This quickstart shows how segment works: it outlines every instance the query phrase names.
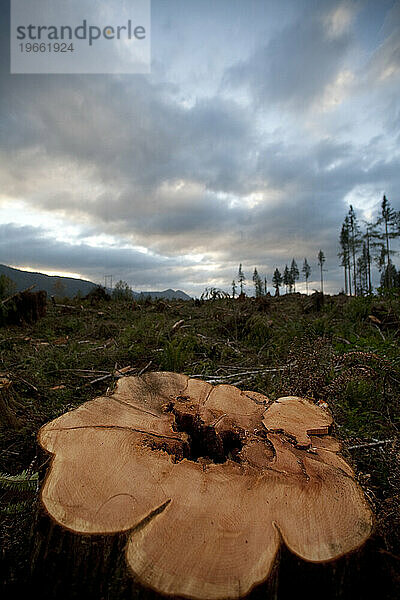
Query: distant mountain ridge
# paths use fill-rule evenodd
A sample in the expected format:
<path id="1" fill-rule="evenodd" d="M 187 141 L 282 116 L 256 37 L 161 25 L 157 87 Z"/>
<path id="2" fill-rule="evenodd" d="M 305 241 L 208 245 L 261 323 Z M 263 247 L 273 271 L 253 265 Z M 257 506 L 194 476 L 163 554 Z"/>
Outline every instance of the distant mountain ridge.
<path id="1" fill-rule="evenodd" d="M 169 289 L 162 291 L 137 292 L 132 292 L 135 299 L 145 296 L 149 296 L 154 299 L 161 298 L 170 300 L 174 299 L 189 300 L 192 298 L 190 296 L 181 290 L 174 290 L 170 288 Z"/>
<path id="2" fill-rule="evenodd" d="M 13 268 L 5 265 L 0 264 L 0 275 L 4 275 L 10 278 L 16 284 L 16 291 L 21 291 L 35 284 L 35 290 L 45 290 L 50 295 L 55 295 L 68 297 L 72 297 L 76 295 L 80 292 L 83 296 L 87 295 L 90 291 L 98 286 L 94 283 L 87 280 L 58 276 L 51 276 L 38 272 L 31 272 Z M 187 300 L 192 298 L 184 292 L 180 290 L 167 289 L 163 291 L 137 292 L 133 292 L 133 296 L 136 300 L 144 296 L 149 296 L 154 299 L 159 298 L 170 300 L 174 299 Z"/>

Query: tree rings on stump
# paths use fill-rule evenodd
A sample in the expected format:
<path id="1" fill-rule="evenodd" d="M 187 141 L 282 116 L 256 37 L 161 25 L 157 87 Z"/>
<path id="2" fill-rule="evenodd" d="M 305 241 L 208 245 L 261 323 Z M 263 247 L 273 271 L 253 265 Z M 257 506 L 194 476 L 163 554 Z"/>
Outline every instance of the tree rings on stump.
<path id="1" fill-rule="evenodd" d="M 310 562 L 324 562 L 339 558 L 361 546 L 371 534 L 372 514 L 350 467 L 339 454 L 340 444 L 329 434 L 332 418 L 328 411 L 303 398 L 285 397 L 271 403 L 266 396 L 227 385 L 215 386 L 177 373 L 155 372 L 136 377 L 121 378 L 111 397 L 99 397 L 56 419 L 42 428 L 39 434 L 40 445 L 54 456 L 41 493 L 42 503 L 53 520 L 63 527 L 76 533 L 100 535 L 122 533 L 127 536 L 126 563 L 143 585 L 164 594 L 201 599 L 239 598 L 270 577 L 280 545 L 284 543 L 296 555 Z"/>

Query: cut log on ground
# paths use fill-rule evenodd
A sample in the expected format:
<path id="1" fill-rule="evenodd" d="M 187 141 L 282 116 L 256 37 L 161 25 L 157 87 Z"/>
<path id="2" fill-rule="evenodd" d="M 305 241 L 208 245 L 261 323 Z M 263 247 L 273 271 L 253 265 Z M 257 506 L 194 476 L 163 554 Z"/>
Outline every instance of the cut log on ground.
<path id="1" fill-rule="evenodd" d="M 97 398 L 58 418 L 42 428 L 39 435 L 40 445 L 54 456 L 41 493 L 41 501 L 53 521 L 65 530 L 86 536 L 118 534 L 126 539 L 126 562 L 141 585 L 162 594 L 200 599 L 240 598 L 249 593 L 255 586 L 272 578 L 282 544 L 300 558 L 315 563 L 326 563 L 347 555 L 364 544 L 372 530 L 372 513 L 350 467 L 339 454 L 340 445 L 329 433 L 333 418 L 326 410 L 305 399 L 294 397 L 281 398 L 275 402 L 256 392 L 242 391 L 230 385 L 214 385 L 176 373 L 148 373 L 141 376 L 121 378 L 112 396 Z"/>

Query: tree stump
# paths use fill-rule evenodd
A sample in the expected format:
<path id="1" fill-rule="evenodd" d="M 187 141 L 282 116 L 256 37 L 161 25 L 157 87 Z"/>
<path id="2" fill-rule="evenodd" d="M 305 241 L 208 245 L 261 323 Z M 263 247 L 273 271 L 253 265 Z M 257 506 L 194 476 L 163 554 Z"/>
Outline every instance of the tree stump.
<path id="1" fill-rule="evenodd" d="M 329 435 L 332 419 L 328 411 L 303 398 L 285 397 L 273 402 L 261 394 L 226 385 L 213 386 L 205 382 L 175 373 L 150 373 L 137 377 L 126 377 L 119 380 L 114 395 L 95 399 L 45 425 L 39 432 L 39 443 L 54 456 L 41 493 L 41 501 L 53 524 L 58 524 L 60 530 L 85 536 L 117 536 L 126 542 L 125 559 L 133 577 L 146 589 L 173 596 L 200 599 L 242 598 L 257 585 L 274 579 L 281 544 L 306 562 L 318 563 L 339 560 L 364 544 L 372 530 L 372 514 L 350 467 L 339 454 L 339 443 Z"/>

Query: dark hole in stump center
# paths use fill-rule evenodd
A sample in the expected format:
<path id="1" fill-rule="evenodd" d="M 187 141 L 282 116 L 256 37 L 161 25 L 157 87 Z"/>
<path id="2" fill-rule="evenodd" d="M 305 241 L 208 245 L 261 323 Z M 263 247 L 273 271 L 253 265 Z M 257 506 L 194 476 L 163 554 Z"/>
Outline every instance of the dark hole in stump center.
<path id="1" fill-rule="evenodd" d="M 188 436 L 188 442 L 186 450 L 183 457 L 193 461 L 197 461 L 201 458 L 208 459 L 212 462 L 217 463 L 223 463 L 229 460 L 240 462 L 240 458 L 239 454 L 243 446 L 240 434 L 235 431 L 223 431 L 217 433 L 213 427 L 204 424 L 199 415 L 177 410 L 173 405 L 169 410 L 175 415 L 175 425 L 176 431 L 185 432 Z"/>

